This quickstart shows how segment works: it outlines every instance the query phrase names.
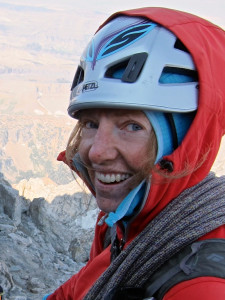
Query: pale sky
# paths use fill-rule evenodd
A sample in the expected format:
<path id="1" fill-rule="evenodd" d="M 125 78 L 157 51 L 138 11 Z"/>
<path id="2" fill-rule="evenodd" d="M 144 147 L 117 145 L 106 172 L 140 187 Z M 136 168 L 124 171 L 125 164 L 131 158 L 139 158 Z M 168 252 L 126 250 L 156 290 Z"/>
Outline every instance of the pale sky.
<path id="1" fill-rule="evenodd" d="M 107 0 L 109 1 L 103 0 L 85 0 L 81 1 L 79 0 L 78 6 L 82 6 L 82 1 L 84 6 L 85 5 L 87 10 L 100 11 L 108 15 L 112 13 L 120 10 L 136 8 L 140 7 L 153 6 L 158 6 L 171 8 L 185 11 L 196 14 L 211 21 L 224 28 L 225 28 L 225 16 L 224 18 L 225 10 L 225 0 Z"/>
<path id="2" fill-rule="evenodd" d="M 32 6 L 32 5 L 39 6 L 48 6 L 54 8 L 75 10 L 80 11 L 81 15 L 87 13 L 99 12 L 106 17 L 117 11 L 141 7 L 151 6 L 155 6 L 166 7 L 185 11 L 196 14 L 211 21 L 224 28 L 225 28 L 225 1 L 223 0 L 0 0 L 0 3 L 14 3 L 27 5 Z"/>

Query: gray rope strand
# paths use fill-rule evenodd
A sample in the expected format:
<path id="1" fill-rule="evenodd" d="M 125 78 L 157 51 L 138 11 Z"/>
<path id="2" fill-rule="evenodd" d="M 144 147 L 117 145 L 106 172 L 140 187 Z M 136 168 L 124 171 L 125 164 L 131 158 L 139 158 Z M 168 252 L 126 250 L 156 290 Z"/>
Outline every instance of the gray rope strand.
<path id="1" fill-rule="evenodd" d="M 113 262 L 92 287 L 83 300 L 99 300 L 103 299 L 111 289 L 120 286 L 125 286 L 139 287 L 144 285 L 152 274 L 167 260 L 187 245 L 195 241 L 202 236 L 225 223 L 225 177 L 217 178 L 211 173 L 207 178 L 197 185 L 185 191 L 175 199 L 155 218 L 151 222 Z"/>

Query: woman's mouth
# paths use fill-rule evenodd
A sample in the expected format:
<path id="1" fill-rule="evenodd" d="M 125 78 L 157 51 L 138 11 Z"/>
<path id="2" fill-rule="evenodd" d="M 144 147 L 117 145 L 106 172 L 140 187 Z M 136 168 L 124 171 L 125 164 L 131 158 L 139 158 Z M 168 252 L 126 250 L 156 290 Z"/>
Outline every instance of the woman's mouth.
<path id="1" fill-rule="evenodd" d="M 127 179 L 132 175 L 129 174 L 117 174 L 119 173 L 111 174 L 105 174 L 98 172 L 96 172 L 96 178 L 103 183 L 118 183 L 123 181 Z"/>

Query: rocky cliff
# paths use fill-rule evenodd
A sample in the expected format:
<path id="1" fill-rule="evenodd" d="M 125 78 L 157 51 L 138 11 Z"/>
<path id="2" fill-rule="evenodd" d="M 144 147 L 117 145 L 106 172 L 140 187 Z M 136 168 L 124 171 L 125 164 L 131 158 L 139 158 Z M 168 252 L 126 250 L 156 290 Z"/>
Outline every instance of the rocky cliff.
<path id="1" fill-rule="evenodd" d="M 41 179 L 36 179 L 24 180 L 17 186 L 18 190 L 14 189 L 1 175 L 0 180 L 0 243 L 1 247 L 0 258 L 0 280 L 5 292 L 5 300 L 28 300 L 41 299 L 43 295 L 52 291 L 69 278 L 81 268 L 88 259 L 96 216 L 98 211 L 95 202 L 75 181 L 63 186 L 58 186 L 48 182 L 48 184 Z"/>

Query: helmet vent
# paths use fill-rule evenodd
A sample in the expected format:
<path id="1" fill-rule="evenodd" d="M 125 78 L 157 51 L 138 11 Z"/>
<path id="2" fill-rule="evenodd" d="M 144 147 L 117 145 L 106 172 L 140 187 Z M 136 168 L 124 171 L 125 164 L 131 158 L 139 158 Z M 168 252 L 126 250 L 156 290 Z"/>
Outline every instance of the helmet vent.
<path id="1" fill-rule="evenodd" d="M 198 82 L 198 74 L 196 70 L 194 70 L 183 68 L 178 67 L 166 66 L 163 70 L 159 79 L 159 83 L 164 84 L 175 84 L 193 82 Z"/>
<path id="2" fill-rule="evenodd" d="M 128 60 L 122 61 L 119 63 L 112 66 L 106 71 L 105 76 L 106 78 L 121 79 L 126 68 L 128 64 L 129 60 L 130 59 L 126 59 Z"/>
<path id="3" fill-rule="evenodd" d="M 177 49 L 178 49 L 185 52 L 189 53 L 189 51 L 186 47 L 181 41 L 180 39 L 177 39 L 174 45 L 174 48 Z"/>
<path id="4" fill-rule="evenodd" d="M 72 85 L 71 90 L 75 89 L 73 88 L 75 87 L 84 80 L 84 71 L 82 67 L 80 66 L 79 65 L 76 71 Z"/>

